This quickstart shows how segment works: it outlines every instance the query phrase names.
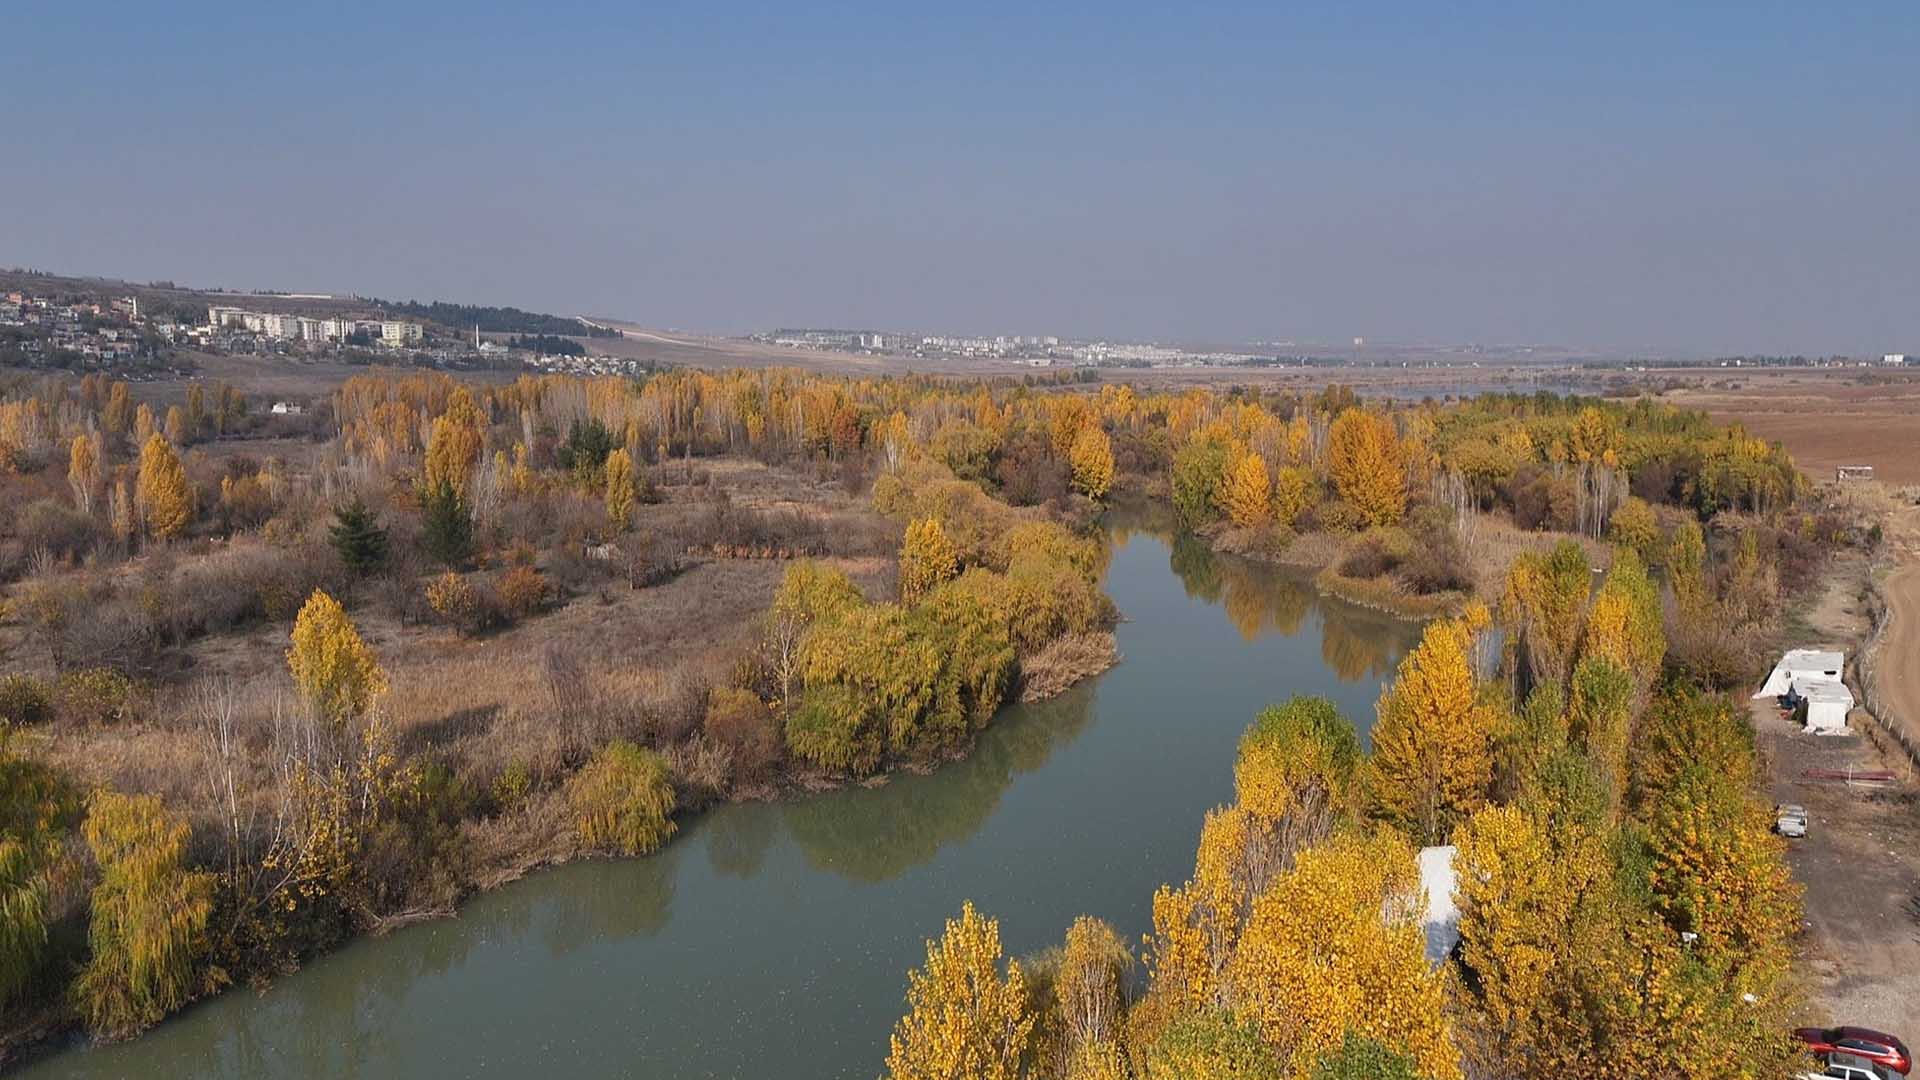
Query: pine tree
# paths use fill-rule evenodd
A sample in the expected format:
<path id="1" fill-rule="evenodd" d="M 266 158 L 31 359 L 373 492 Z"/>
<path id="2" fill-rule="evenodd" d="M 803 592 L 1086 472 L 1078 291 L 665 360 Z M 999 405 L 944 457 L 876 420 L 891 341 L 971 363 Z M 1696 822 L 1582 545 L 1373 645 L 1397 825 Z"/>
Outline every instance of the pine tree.
<path id="1" fill-rule="evenodd" d="M 135 501 L 142 508 L 148 531 L 161 540 L 171 539 L 183 533 L 191 520 L 193 508 L 192 492 L 179 459 L 172 446 L 159 434 L 148 436 L 141 452 Z"/>
<path id="2" fill-rule="evenodd" d="M 429 554 L 449 567 L 463 565 L 471 555 L 473 546 L 473 523 L 471 511 L 459 490 L 447 479 L 443 479 L 422 493 L 423 523 L 422 542 Z"/>
<path id="3" fill-rule="evenodd" d="M 336 521 L 330 528 L 330 541 L 343 563 L 356 574 L 364 576 L 377 570 L 384 564 L 388 553 L 388 533 L 380 527 L 374 514 L 357 495 L 352 502 L 335 510 Z"/>

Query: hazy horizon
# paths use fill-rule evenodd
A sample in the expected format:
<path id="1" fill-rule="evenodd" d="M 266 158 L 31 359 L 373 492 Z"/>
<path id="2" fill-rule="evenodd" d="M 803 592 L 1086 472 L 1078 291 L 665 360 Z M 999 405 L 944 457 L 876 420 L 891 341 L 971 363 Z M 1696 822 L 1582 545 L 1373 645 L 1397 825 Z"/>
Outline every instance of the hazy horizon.
<path id="1" fill-rule="evenodd" d="M 1197 341 L 1533 342 L 1646 354 L 1920 351 L 1920 75 L 1920 10 L 1910 4 L 1609 6 L 1544 14 L 1488 6 L 1178 12 L 1125 4 L 1051 13 L 983 6 L 925 14 L 878 7 L 807 13 L 703 5 L 545 6 L 535 19 L 447 4 L 336 7 L 327 14 L 206 5 L 111 12 L 29 3 L 0 44 L 15 152 L 0 156 L 0 264 L 140 280 L 501 304 L 716 332 L 817 325 Z"/>

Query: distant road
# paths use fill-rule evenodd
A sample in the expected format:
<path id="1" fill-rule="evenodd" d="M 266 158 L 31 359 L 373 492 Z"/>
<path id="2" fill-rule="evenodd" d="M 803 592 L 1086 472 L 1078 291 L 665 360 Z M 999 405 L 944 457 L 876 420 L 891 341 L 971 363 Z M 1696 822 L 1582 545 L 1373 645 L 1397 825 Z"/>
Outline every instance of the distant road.
<path id="1" fill-rule="evenodd" d="M 595 329 L 611 330 L 627 338 L 656 341 L 665 344 L 694 347 L 702 347 L 703 343 L 690 340 L 674 338 L 651 332 L 600 322 L 582 317 L 577 317 L 582 324 Z"/>

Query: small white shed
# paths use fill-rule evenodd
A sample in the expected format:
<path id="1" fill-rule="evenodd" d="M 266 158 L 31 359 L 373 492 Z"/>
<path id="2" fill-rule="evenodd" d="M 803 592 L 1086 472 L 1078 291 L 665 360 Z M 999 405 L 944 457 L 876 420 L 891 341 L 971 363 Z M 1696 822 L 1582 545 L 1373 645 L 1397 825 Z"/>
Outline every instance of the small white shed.
<path id="1" fill-rule="evenodd" d="M 1844 733 L 1848 731 L 1847 718 L 1854 704 L 1853 695 L 1843 682 L 1844 654 L 1837 651 L 1799 649 L 1788 651 L 1772 671 L 1763 687 L 1754 695 L 1755 699 L 1771 697 L 1804 712 L 1805 730 L 1811 733 Z"/>

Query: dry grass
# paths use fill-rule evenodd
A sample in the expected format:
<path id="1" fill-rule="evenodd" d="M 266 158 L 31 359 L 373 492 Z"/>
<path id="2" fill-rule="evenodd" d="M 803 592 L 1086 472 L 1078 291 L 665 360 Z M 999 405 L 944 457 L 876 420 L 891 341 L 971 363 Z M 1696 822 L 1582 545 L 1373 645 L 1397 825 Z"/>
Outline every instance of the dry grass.
<path id="1" fill-rule="evenodd" d="M 1081 680 L 1111 668 L 1120 661 L 1115 635 L 1107 630 L 1060 637 L 1021 662 L 1022 686 L 1020 696 L 1022 702 L 1038 701 L 1056 695 Z"/>

